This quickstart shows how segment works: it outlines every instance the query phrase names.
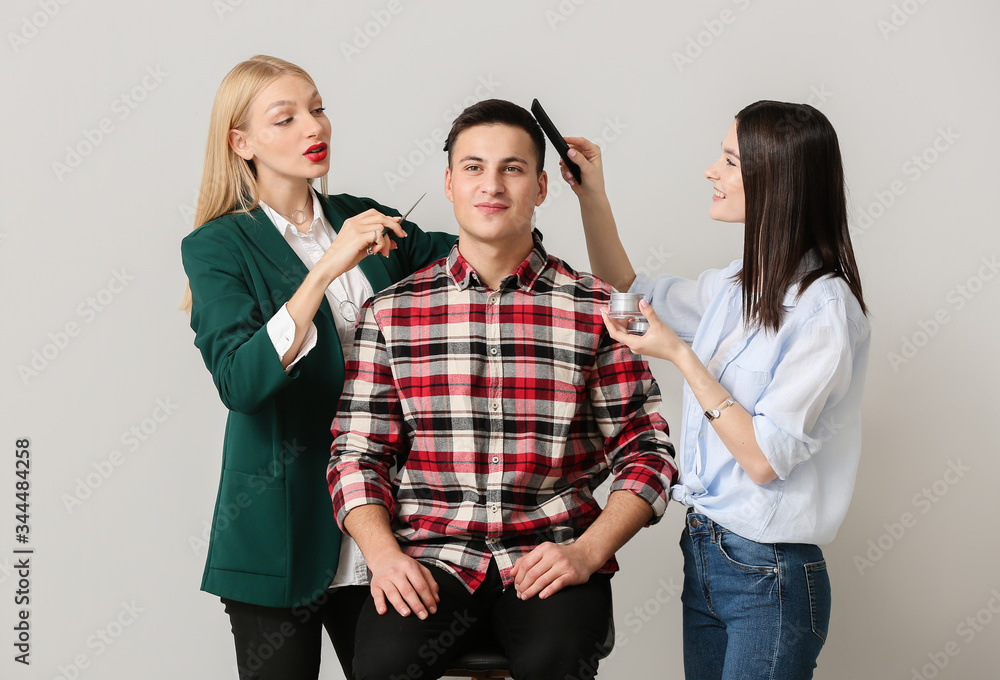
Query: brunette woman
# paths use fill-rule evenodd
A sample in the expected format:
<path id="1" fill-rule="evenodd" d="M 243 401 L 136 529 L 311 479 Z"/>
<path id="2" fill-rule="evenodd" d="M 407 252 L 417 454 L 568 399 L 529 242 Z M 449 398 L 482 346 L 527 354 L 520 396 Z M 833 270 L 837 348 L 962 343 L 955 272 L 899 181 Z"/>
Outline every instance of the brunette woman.
<path id="1" fill-rule="evenodd" d="M 861 446 L 860 408 L 869 348 L 869 322 L 848 228 L 843 169 L 836 133 L 826 117 L 812 106 L 762 101 L 742 109 L 723 138 L 721 155 L 704 173 L 712 186 L 710 218 L 744 225 L 744 256 L 721 269 L 709 269 L 694 281 L 671 275 L 637 277 L 620 241 L 604 187 L 599 149 L 582 138 L 567 138 L 584 175 L 580 185 L 569 180 L 580 200 L 592 271 L 620 289 L 644 294 L 640 307 L 650 326 L 644 336 L 631 335 L 607 315 L 604 320 L 612 336 L 639 353 L 671 361 L 684 376 L 682 424 L 677 459 L 681 474 L 671 496 L 689 508 L 681 541 L 685 574 L 683 597 L 685 674 L 688 680 L 810 679 L 828 630 L 832 592 L 821 547 L 833 540 L 851 501 Z"/>

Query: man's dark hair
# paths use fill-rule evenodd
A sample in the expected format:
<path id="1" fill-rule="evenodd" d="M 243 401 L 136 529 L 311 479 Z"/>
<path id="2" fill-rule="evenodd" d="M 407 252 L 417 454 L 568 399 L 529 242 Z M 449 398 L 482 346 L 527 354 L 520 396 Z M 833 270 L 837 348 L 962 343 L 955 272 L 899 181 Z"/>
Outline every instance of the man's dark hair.
<path id="1" fill-rule="evenodd" d="M 444 150 L 448 152 L 448 166 L 451 167 L 453 147 L 460 133 L 472 127 L 483 125 L 505 125 L 522 129 L 528 133 L 534 145 L 537 159 L 537 172 L 540 176 L 544 166 L 545 140 L 541 128 L 529 111 L 511 102 L 497 99 L 488 99 L 472 105 L 465 109 L 454 121 L 445 143 Z"/>

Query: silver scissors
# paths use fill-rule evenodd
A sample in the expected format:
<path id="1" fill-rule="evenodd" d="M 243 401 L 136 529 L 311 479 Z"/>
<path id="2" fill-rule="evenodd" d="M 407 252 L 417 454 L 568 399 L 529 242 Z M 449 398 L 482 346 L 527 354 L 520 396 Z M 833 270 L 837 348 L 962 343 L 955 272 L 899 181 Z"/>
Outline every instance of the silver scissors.
<path id="1" fill-rule="evenodd" d="M 400 220 L 400 224 L 405 221 L 413 210 L 420 202 L 426 195 L 425 191 L 412 206 L 403 215 Z M 389 230 L 383 227 L 382 236 L 385 236 Z"/>

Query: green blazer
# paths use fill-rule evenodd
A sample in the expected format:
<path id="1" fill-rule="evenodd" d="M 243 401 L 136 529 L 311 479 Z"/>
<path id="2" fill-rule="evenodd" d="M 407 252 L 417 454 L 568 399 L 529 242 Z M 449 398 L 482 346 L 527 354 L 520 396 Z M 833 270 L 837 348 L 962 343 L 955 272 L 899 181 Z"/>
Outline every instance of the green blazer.
<path id="1" fill-rule="evenodd" d="M 260 208 L 252 212 L 227 214 L 196 229 L 181 242 L 182 258 L 193 296 L 191 320 L 195 340 L 229 413 L 223 447 L 223 462 L 202 589 L 224 598 L 266 606 L 288 608 L 304 605 L 323 594 L 336 572 L 341 539 L 325 478 L 332 445 L 331 427 L 342 391 L 345 370 L 344 355 L 330 307 L 325 298 L 313 320 L 317 330 L 317 345 L 286 375 L 264 325 L 296 291 L 309 271 Z M 407 239 L 396 239 L 399 247 L 386 259 L 378 255 L 363 259 L 359 267 L 377 292 L 446 255 L 457 238 L 451 234 L 422 232 L 416 225 L 406 221 Z M 400 213 L 368 199 L 342 195 L 320 197 L 326 217 L 337 232 L 345 219 L 374 207 L 388 216 Z"/>

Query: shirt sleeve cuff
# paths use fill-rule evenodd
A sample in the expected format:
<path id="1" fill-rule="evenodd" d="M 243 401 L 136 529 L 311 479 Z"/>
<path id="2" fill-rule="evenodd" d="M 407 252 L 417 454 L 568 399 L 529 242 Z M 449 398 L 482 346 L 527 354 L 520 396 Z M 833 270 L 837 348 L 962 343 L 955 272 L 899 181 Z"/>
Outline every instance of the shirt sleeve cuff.
<path id="1" fill-rule="evenodd" d="M 287 302 L 275 314 L 267 323 L 267 329 L 268 335 L 278 355 L 279 359 L 283 358 L 291 346 L 295 336 L 296 328 L 295 323 L 287 309 Z M 317 340 L 317 331 L 314 323 L 310 322 L 309 328 L 297 354 L 293 360 L 285 369 L 286 374 L 291 372 L 296 364 L 316 346 Z"/>
<path id="2" fill-rule="evenodd" d="M 613 480 L 609 493 L 622 490 L 629 491 L 647 502 L 653 508 L 653 516 L 645 526 L 650 526 L 659 522 L 665 511 L 668 499 L 669 479 L 665 479 L 662 471 L 643 468 L 626 475 L 620 475 Z"/>
<path id="3" fill-rule="evenodd" d="M 768 462 L 778 478 L 785 480 L 796 466 L 808 459 L 811 455 L 806 445 L 796 440 L 778 427 L 766 417 L 758 415 L 752 418 L 755 437 Z"/>
<path id="4" fill-rule="evenodd" d="M 348 514 L 354 509 L 360 507 L 368 505 L 380 505 L 385 507 L 391 518 L 394 516 L 396 508 L 392 498 L 377 492 L 373 493 L 369 492 L 368 494 L 360 493 L 356 493 L 349 496 L 345 493 L 342 504 L 338 507 L 335 506 L 335 518 L 338 525 L 344 533 L 350 535 L 344 523 Z"/>

